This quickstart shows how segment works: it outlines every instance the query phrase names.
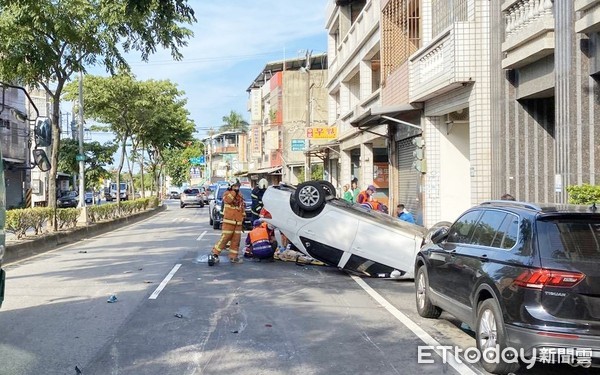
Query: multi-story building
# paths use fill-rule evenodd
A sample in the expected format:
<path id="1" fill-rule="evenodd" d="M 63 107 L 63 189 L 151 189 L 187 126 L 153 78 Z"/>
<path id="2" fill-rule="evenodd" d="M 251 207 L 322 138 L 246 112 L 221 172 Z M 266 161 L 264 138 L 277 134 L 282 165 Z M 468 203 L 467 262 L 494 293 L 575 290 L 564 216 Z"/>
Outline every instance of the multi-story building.
<path id="1" fill-rule="evenodd" d="M 208 146 L 206 163 L 211 183 L 223 180 L 230 180 L 235 176 L 247 170 L 247 134 L 239 129 L 235 131 L 225 131 L 211 136 L 203 140 L 204 144 Z"/>
<path id="2" fill-rule="evenodd" d="M 348 183 L 354 178 L 359 179 L 359 187 L 363 188 L 372 183 L 378 187 L 377 198 L 387 203 L 389 160 L 387 126 L 380 125 L 364 130 L 351 125 L 371 115 L 371 108 L 381 107 L 381 78 L 380 27 L 381 5 L 379 0 L 330 0 L 326 12 L 326 27 L 328 31 L 328 43 L 329 71 L 326 85 L 329 97 L 329 125 L 337 127 L 339 136 L 336 141 L 321 147 L 326 157 L 325 167 L 332 183 L 338 187 Z"/>
<path id="3" fill-rule="evenodd" d="M 330 94 L 332 98 L 330 113 L 340 125 L 340 138 L 342 177 L 349 175 L 344 159 L 350 159 L 352 168 L 359 164 L 359 179 L 363 186 L 378 178 L 373 172 L 371 159 L 388 165 L 389 190 L 382 189 L 392 205 L 403 203 L 416 214 L 416 221 L 427 226 L 441 220 L 450 220 L 467 207 L 491 197 L 490 56 L 489 2 L 469 0 L 373 0 L 368 1 L 331 1 L 328 16 L 329 43 L 337 52 L 335 58 L 330 51 Z M 353 151 L 360 155 L 357 159 Z"/>
<path id="4" fill-rule="evenodd" d="M 600 132 L 596 128 L 600 121 L 600 0 L 555 1 L 545 0 L 497 1 L 490 1 L 492 18 L 491 64 L 502 68 L 492 71 L 492 112 L 491 121 L 494 137 L 497 141 L 492 144 L 494 167 L 492 192 L 495 197 L 507 191 L 520 200 L 544 202 L 567 202 L 567 186 L 586 183 L 598 184 L 600 180 L 596 172 L 600 166 Z"/>
<path id="5" fill-rule="evenodd" d="M 250 94 L 249 107 L 251 118 L 249 157 L 249 177 L 254 180 L 265 177 L 273 184 L 282 180 L 294 184 L 305 177 L 306 158 L 314 155 L 307 150 L 309 141 L 314 146 L 327 141 L 314 141 L 307 138 L 307 127 L 327 127 L 327 93 L 325 86 L 327 75 L 327 55 L 306 53 L 304 57 L 292 58 L 268 63 L 247 90 Z M 322 163 L 316 158 L 312 158 L 311 163 Z"/>
<path id="6" fill-rule="evenodd" d="M 5 164 L 6 192 L 6 202 L 7 208 L 23 207 L 25 198 L 24 188 L 28 184 L 29 178 L 28 167 L 30 163 L 29 146 L 31 139 L 27 113 L 25 93 L 21 90 L 10 88 L 0 85 L 2 92 L 0 100 L 0 141 L 3 146 L 3 156 Z"/>

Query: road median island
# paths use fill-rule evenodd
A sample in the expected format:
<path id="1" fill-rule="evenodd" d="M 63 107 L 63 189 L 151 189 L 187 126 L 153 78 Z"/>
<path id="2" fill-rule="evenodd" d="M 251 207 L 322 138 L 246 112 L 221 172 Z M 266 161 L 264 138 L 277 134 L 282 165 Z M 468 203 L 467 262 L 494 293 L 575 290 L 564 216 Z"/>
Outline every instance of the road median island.
<path id="1" fill-rule="evenodd" d="M 28 238 L 11 241 L 7 241 L 6 252 L 3 261 L 6 264 L 47 252 L 61 246 L 69 244 L 123 227 L 141 221 L 166 210 L 167 206 L 165 204 L 153 208 L 127 216 L 108 221 L 104 221 L 83 226 L 40 235 L 34 238 Z"/>

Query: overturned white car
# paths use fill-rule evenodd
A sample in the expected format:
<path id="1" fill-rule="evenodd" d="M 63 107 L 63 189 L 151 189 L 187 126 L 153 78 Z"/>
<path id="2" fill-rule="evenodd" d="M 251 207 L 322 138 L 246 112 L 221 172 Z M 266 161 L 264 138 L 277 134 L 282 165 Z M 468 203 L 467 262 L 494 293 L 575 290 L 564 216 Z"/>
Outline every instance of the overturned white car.
<path id="1" fill-rule="evenodd" d="M 412 279 L 415 257 L 421 246 L 426 230 L 422 227 L 401 221 L 388 215 L 335 197 L 335 187 L 327 181 L 308 181 L 295 186 L 283 184 L 269 187 L 263 197 L 264 208 L 262 214 L 264 220 L 279 229 L 301 252 L 330 265 L 345 270 L 373 277 L 389 277 L 394 270 L 399 271 L 403 277 Z"/>

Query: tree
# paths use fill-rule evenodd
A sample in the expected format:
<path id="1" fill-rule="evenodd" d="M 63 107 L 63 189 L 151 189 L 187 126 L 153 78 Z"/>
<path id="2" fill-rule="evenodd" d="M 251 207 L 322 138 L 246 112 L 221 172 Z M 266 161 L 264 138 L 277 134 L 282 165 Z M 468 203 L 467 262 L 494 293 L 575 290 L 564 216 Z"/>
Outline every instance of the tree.
<path id="1" fill-rule="evenodd" d="M 55 188 L 60 144 L 60 100 L 65 85 L 74 72 L 85 72 L 87 66 L 99 64 L 104 66 L 108 72 L 113 73 L 119 69 L 129 69 L 123 53 L 138 51 L 144 61 L 160 47 L 170 49 L 173 58 L 181 59 L 180 47 L 185 46 L 192 32 L 181 25 L 195 23 L 194 13 L 184 0 L 116 0 L 108 1 L 86 0 L 21 0 L 0 2 L 0 38 L 2 45 L 0 64 L 0 79 L 43 88 L 52 99 L 52 165 L 48 187 L 49 206 L 56 206 Z"/>
<path id="2" fill-rule="evenodd" d="M 191 143 L 183 150 L 171 149 L 173 150 L 167 150 L 164 155 L 165 163 L 165 172 L 171 177 L 172 181 L 175 186 L 180 186 L 184 183 L 190 181 L 190 169 L 192 166 L 189 159 L 204 155 L 204 147 L 202 143 L 196 140 L 195 142 Z"/>
<path id="3" fill-rule="evenodd" d="M 222 120 L 225 124 L 221 126 L 220 131 L 240 131 L 244 132 L 248 131 L 249 124 L 243 119 L 242 115 L 232 110 L 228 116 L 223 116 Z"/>
<path id="4" fill-rule="evenodd" d="M 110 178 L 111 172 L 105 168 L 113 163 L 113 156 L 118 146 L 109 142 L 103 144 L 96 141 L 84 144 L 84 148 L 86 157 L 85 164 L 85 190 L 95 190 L 100 187 L 102 179 Z M 75 160 L 78 153 L 78 140 L 66 139 L 61 142 L 59 165 L 59 169 L 67 173 L 73 174 L 77 174 L 79 170 L 79 162 Z"/>
<path id="5" fill-rule="evenodd" d="M 189 114 L 185 107 L 186 101 L 183 97 L 184 92 L 178 90 L 175 84 L 169 81 L 137 81 L 134 76 L 124 72 L 111 77 L 85 76 L 83 81 L 84 109 L 89 117 L 108 125 L 111 131 L 115 134 L 120 145 L 120 161 L 117 171 L 119 182 L 125 159 L 127 141 L 131 139 L 133 148 L 143 145 L 141 152 L 152 151 L 148 153 L 150 162 L 149 167 L 157 184 L 163 167 L 162 156 L 166 149 L 184 149 L 186 142 L 193 140 L 194 123 L 187 118 Z M 76 97 L 78 82 L 67 84 L 65 97 L 70 99 Z"/>

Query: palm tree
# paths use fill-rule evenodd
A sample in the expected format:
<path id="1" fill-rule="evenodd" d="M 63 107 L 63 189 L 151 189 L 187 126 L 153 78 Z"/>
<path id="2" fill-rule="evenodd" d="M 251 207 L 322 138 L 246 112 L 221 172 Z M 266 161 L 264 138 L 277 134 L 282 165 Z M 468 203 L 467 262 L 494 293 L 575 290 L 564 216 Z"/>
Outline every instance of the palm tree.
<path id="1" fill-rule="evenodd" d="M 243 119 L 242 115 L 232 110 L 228 116 L 223 116 L 222 120 L 225 124 L 220 127 L 220 131 L 240 131 L 244 132 L 248 131 L 249 124 Z"/>

